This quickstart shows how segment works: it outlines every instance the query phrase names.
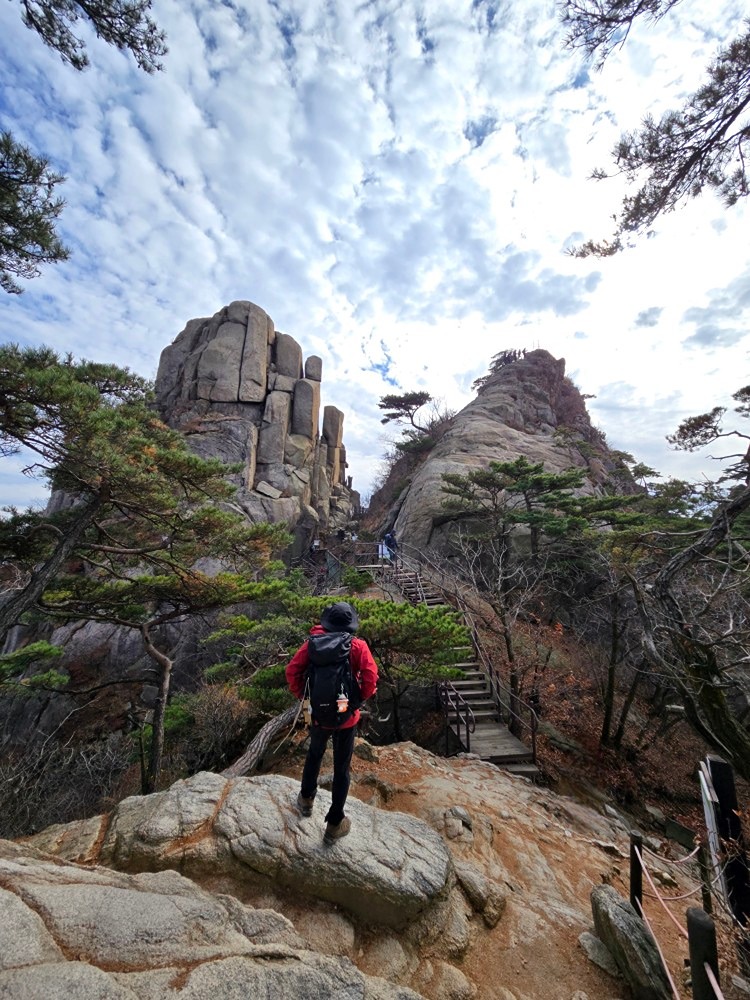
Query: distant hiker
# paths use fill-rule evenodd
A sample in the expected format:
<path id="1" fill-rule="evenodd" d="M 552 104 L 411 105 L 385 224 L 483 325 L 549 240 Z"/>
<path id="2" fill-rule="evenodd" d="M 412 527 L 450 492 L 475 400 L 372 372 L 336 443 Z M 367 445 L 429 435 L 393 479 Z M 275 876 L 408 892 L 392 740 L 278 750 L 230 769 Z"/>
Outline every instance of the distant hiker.
<path id="1" fill-rule="evenodd" d="M 349 833 L 351 822 L 343 813 L 350 782 L 350 766 L 357 724 L 360 718 L 359 706 L 375 693 L 378 679 L 377 666 L 365 641 L 352 635 L 360 627 L 356 610 L 348 602 L 338 602 L 325 608 L 319 623 L 311 629 L 309 638 L 300 648 L 286 667 L 286 678 L 289 688 L 296 697 L 310 702 L 310 744 L 303 770 L 297 806 L 303 818 L 312 814 L 321 762 L 330 736 L 332 740 L 334 767 L 331 806 L 325 818 L 324 842 L 330 844 Z"/>
<path id="2" fill-rule="evenodd" d="M 392 530 L 389 530 L 383 537 L 383 544 L 386 550 L 387 557 L 395 562 L 398 550 L 398 544 L 395 536 Z"/>

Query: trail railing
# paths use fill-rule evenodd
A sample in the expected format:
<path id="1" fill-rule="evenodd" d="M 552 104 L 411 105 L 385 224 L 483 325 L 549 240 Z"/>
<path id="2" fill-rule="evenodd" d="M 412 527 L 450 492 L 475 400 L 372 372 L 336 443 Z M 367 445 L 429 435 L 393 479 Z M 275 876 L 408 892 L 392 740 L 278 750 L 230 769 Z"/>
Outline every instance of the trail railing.
<path id="1" fill-rule="evenodd" d="M 438 695 L 444 714 L 449 725 L 454 727 L 456 735 L 463 746 L 470 752 L 470 741 L 471 735 L 475 730 L 476 723 L 473 711 L 458 690 L 449 681 L 438 684 Z M 446 731 L 446 756 L 449 751 L 449 730 L 447 726 Z"/>
<path id="2" fill-rule="evenodd" d="M 471 635 L 473 647 L 489 684 L 492 696 L 501 718 L 510 728 L 520 730 L 516 735 L 527 733 L 531 748 L 533 763 L 537 763 L 537 744 L 538 716 L 533 707 L 511 692 L 497 669 L 488 656 L 479 636 L 475 613 L 469 608 L 466 597 L 470 587 L 463 581 L 432 560 L 424 552 L 404 544 L 399 551 L 400 562 L 403 568 L 419 574 L 461 612 Z"/>

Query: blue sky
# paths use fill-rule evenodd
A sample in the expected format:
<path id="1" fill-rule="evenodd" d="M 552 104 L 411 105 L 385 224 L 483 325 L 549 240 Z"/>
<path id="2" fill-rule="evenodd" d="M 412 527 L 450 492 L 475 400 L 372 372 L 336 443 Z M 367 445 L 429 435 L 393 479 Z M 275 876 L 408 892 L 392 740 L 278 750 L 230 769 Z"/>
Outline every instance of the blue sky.
<path id="1" fill-rule="evenodd" d="M 593 168 L 609 165 L 609 152 L 623 130 L 636 128 L 646 112 L 658 116 L 695 87 L 705 66 L 747 13 L 742 3 L 687 0 L 655 27 L 639 26 L 600 72 L 564 47 L 554 2 L 460 0 L 347 2 L 155 0 L 152 14 L 169 35 L 164 72 L 148 77 L 130 58 L 91 38 L 89 70 L 74 72 L 22 24 L 18 0 L 0 5 L 0 122 L 66 174 L 61 232 L 72 258 L 25 285 L 24 295 L 0 298 L 1 338 L 118 363 L 153 378 L 160 354 L 191 318 L 211 315 L 235 298 L 255 301 L 309 353 L 323 357 L 323 396 L 346 413 L 344 438 L 354 485 L 367 494 L 391 432 L 380 425 L 377 398 L 396 389 L 426 389 L 453 408 L 470 401 L 470 385 L 502 348 L 542 346 L 567 362 L 567 372 L 586 394 L 592 418 L 611 442 L 665 473 L 691 477 L 714 471 L 707 457 L 671 452 L 664 438 L 685 416 L 729 403 L 731 393 L 748 381 L 747 324 L 750 305 L 750 251 L 745 204 L 727 211 L 710 195 L 666 217 L 635 249 L 610 260 L 573 260 L 564 250 L 585 237 L 607 237 L 622 188 L 619 181 L 587 181 Z M 20 461 L 9 459 L 0 471 L 0 503 L 29 503 L 44 497 L 38 482 L 20 478 Z"/>

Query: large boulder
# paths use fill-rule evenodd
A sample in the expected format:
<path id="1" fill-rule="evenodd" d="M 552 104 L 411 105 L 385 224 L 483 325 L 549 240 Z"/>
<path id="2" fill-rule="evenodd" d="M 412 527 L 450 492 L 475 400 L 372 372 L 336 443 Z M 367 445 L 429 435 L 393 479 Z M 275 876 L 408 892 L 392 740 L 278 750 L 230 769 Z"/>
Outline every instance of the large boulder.
<path id="1" fill-rule="evenodd" d="M 0 840 L 0 999 L 14 1000 L 153 1000 L 173 997 L 177 1000 L 233 1000 L 238 997 L 291 997 L 318 1000 L 347 996 L 373 1000 L 419 1000 L 418 993 L 361 973 L 348 958 L 323 956 L 310 951 L 287 919 L 272 910 L 255 909 L 230 896 L 212 895 L 175 871 L 129 875 L 99 867 L 85 868 L 48 858 L 31 848 Z"/>
<path id="2" fill-rule="evenodd" d="M 245 882 L 286 886 L 309 897 L 330 902 L 370 922 L 399 928 L 408 924 L 447 895 L 452 874 L 450 855 L 441 837 L 425 823 L 405 814 L 382 812 L 351 799 L 346 809 L 354 824 L 344 846 L 325 847 L 317 824 L 301 818 L 295 807 L 298 783 L 279 774 L 230 780 L 206 771 L 173 785 L 168 791 L 145 797 L 131 797 L 120 803 L 112 815 L 45 831 L 29 840 L 34 846 L 68 859 L 105 864 L 126 871 L 153 871 L 177 866 L 185 874 L 196 876 L 225 872 Z M 330 803 L 330 794 L 320 791 L 315 808 L 322 816 Z"/>
<path id="3" fill-rule="evenodd" d="M 591 890 L 591 902 L 596 933 L 607 949 L 638 1000 L 671 1000 L 673 993 L 656 946 L 643 920 L 632 907 L 611 885 L 598 885 Z"/>

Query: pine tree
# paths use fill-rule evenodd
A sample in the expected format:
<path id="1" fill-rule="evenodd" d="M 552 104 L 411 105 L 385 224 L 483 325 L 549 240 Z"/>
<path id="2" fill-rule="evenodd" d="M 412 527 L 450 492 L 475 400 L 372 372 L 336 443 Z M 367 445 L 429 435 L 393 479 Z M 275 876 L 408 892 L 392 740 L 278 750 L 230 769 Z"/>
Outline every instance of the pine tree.
<path id="1" fill-rule="evenodd" d="M 41 265 L 65 261 L 70 253 L 56 233 L 55 224 L 65 203 L 55 196 L 55 189 L 65 178 L 49 169 L 48 159 L 33 153 L 5 130 L 0 136 L 0 286 L 8 293 L 20 294 L 23 290 L 14 278 L 30 279 L 39 275 Z M 121 50 L 130 51 L 141 69 L 149 73 L 162 69 L 160 58 L 167 53 L 164 33 L 150 17 L 151 0 L 20 0 L 24 24 L 39 35 L 46 45 L 56 50 L 64 61 L 78 70 L 84 70 L 89 63 L 85 41 L 73 31 L 77 21 L 88 22 L 99 38 Z"/>
<path id="2" fill-rule="evenodd" d="M 750 180 L 747 169 L 750 122 L 747 109 L 750 102 L 750 28 L 746 23 L 740 33 L 724 47 L 707 70 L 704 83 L 678 107 L 665 113 L 658 121 L 647 115 L 639 129 L 623 134 L 613 152 L 616 170 L 638 189 L 624 198 L 612 239 L 600 241 L 589 240 L 572 252 L 576 256 L 608 256 L 621 250 L 630 238 L 649 231 L 661 214 L 673 210 L 681 203 L 702 193 L 706 188 L 716 191 L 728 207 L 733 205 L 750 191 Z M 638 19 L 657 22 L 682 0 L 564 0 L 562 17 L 568 29 L 567 45 L 597 56 L 600 67 L 613 49 L 625 43 L 630 29 Z M 596 180 L 608 177 L 606 170 L 594 171 Z"/>
<path id="3" fill-rule="evenodd" d="M 28 148 L 16 142 L 8 131 L 0 132 L 0 285 L 6 292 L 17 293 L 21 291 L 13 276 L 28 279 L 39 275 L 41 264 L 58 262 L 68 258 L 69 253 L 56 235 L 55 223 L 64 205 L 63 199 L 55 197 L 55 187 L 63 181 L 62 176 L 51 171 L 47 160 L 33 155 Z"/>
<path id="4" fill-rule="evenodd" d="M 157 671 L 159 693 L 154 715 L 152 748 L 147 787 L 153 789 L 158 778 L 163 738 L 163 723 L 173 663 L 158 641 L 158 629 L 185 616 L 279 593 L 281 582 L 263 579 L 274 551 L 290 541 L 283 526 L 251 523 L 230 508 L 234 490 L 225 478 L 229 469 L 218 461 L 201 459 L 189 451 L 183 437 L 160 420 L 152 408 L 148 384 L 123 368 L 59 358 L 47 348 L 22 350 L 13 345 L 0 349 L 0 450 L 7 454 L 23 446 L 36 456 L 35 471 L 68 500 L 54 513 L 12 511 L 0 524 L 0 560 L 20 584 L 0 609 L 0 639 L 30 611 L 58 622 L 80 620 L 107 622 L 138 630 Z M 195 566 L 206 554 L 221 560 L 227 572 L 209 577 Z M 72 575 L 66 569 L 74 557 L 86 570 Z"/>

